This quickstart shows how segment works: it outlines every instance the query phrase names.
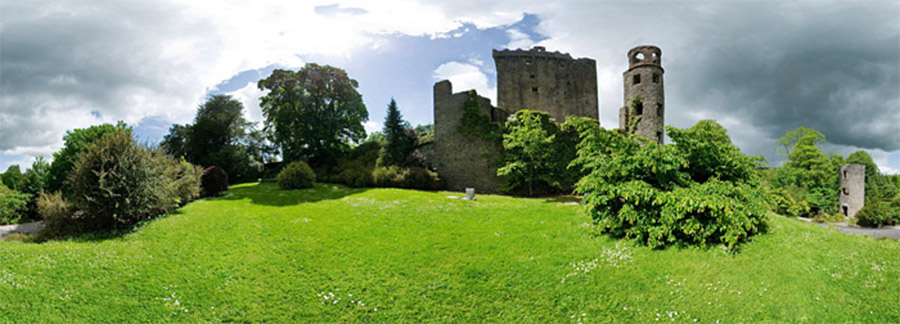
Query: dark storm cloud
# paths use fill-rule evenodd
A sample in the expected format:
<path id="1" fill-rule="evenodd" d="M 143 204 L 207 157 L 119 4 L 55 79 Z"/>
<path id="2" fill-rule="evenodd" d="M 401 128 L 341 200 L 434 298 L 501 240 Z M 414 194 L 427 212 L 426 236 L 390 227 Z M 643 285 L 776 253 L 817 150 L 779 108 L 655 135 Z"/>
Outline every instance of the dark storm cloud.
<path id="1" fill-rule="evenodd" d="M 787 130 L 799 126 L 812 127 L 826 134 L 828 141 L 832 144 L 890 151 L 900 150 L 900 27 L 900 5 L 896 2 L 837 3 L 822 7 L 813 3 L 792 3 L 777 5 L 767 3 L 742 3 L 733 7 L 716 8 L 714 16 L 705 17 L 701 14 L 694 23 L 693 56 L 678 59 L 677 67 L 684 67 L 688 71 L 672 71 L 679 74 L 689 72 L 689 76 L 679 77 L 675 87 L 666 87 L 687 105 L 717 116 L 728 115 L 748 123 L 747 127 L 756 127 L 770 139 L 778 138 Z"/>
<path id="2" fill-rule="evenodd" d="M 0 40 L 0 68 L 2 72 L 0 96 L 0 151 L 21 147 L 45 145 L 59 141 L 63 130 L 86 123 L 95 123 L 97 116 L 119 119 L 130 117 L 142 103 L 142 96 L 154 96 L 160 93 L 183 94 L 177 83 L 167 78 L 172 74 L 166 73 L 179 70 L 176 62 L 160 59 L 165 50 L 160 40 L 177 39 L 197 28 L 194 22 L 179 20 L 180 10 L 161 3 L 109 2 L 96 6 L 60 6 L 54 3 L 14 2 L 2 3 L 2 36 Z"/>

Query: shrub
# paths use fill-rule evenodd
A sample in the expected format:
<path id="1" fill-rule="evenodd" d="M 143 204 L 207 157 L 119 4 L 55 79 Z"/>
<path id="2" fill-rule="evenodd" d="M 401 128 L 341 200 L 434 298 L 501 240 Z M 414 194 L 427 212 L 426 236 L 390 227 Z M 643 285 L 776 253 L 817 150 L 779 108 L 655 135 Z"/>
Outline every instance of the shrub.
<path id="1" fill-rule="evenodd" d="M 370 187 L 374 185 L 373 172 L 373 168 L 360 165 L 351 164 L 353 165 L 342 167 L 340 173 L 330 179 L 331 181 L 344 184 L 353 187 Z"/>
<path id="2" fill-rule="evenodd" d="M 183 157 L 179 160 L 169 159 L 165 157 L 162 152 L 156 152 L 154 158 L 161 163 L 166 165 L 164 173 L 169 180 L 174 194 L 176 198 L 176 204 L 180 206 L 188 203 L 199 197 L 201 189 L 201 178 L 203 174 L 203 169 L 186 161 Z"/>
<path id="3" fill-rule="evenodd" d="M 228 175 L 223 168 L 215 166 L 210 166 L 204 170 L 200 179 L 203 195 L 207 197 L 216 197 L 222 192 L 228 190 Z"/>
<path id="4" fill-rule="evenodd" d="M 869 227 L 877 227 L 883 225 L 892 225 L 897 224 L 900 220 L 892 214 L 886 204 L 879 200 L 874 200 L 872 201 L 867 201 L 863 208 L 858 211 L 856 215 L 859 225 Z"/>
<path id="5" fill-rule="evenodd" d="M 170 211 L 176 206 L 176 198 L 168 179 L 164 174 L 165 165 L 153 158 L 151 152 L 139 146 L 132 137 L 130 131 L 117 131 L 103 136 L 77 158 L 72 174 L 68 177 L 72 192 L 71 202 L 76 209 L 85 213 L 84 225 L 90 229 L 129 225 Z"/>
<path id="6" fill-rule="evenodd" d="M 67 201 L 65 201 L 61 194 L 58 192 L 51 194 L 41 192 L 36 200 L 38 214 L 40 215 L 47 226 L 51 228 L 65 228 L 68 226 L 78 226 L 74 222 L 72 217 L 73 215 L 72 211 Z"/>
<path id="7" fill-rule="evenodd" d="M 844 214 L 840 212 L 835 212 L 828 220 L 829 222 L 833 222 L 837 223 L 844 222 L 845 220 L 845 216 Z"/>
<path id="8" fill-rule="evenodd" d="M 372 173 L 373 180 L 376 186 L 381 187 L 389 187 L 415 189 L 429 190 L 433 190 L 442 188 L 443 184 L 436 173 L 420 167 L 399 168 L 394 166 L 388 167 L 376 167 Z"/>
<path id="9" fill-rule="evenodd" d="M 27 211 L 29 202 L 33 195 L 23 193 L 9 188 L 1 183 L 0 185 L 0 225 L 11 224 L 16 224 L 24 217 Z"/>
<path id="10" fill-rule="evenodd" d="M 783 188 L 777 188 L 779 189 L 772 190 L 769 195 L 770 201 L 770 209 L 774 212 L 785 216 L 794 217 L 802 216 L 806 215 L 810 208 L 805 200 L 796 196 L 790 192 Z"/>
<path id="11" fill-rule="evenodd" d="M 591 169 L 590 173 L 578 182 L 577 191 L 583 194 L 584 209 L 603 230 L 615 236 L 629 238 L 652 247 L 661 247 L 673 244 L 689 244 L 704 247 L 723 242 L 729 249 L 736 249 L 739 243 L 765 229 L 765 205 L 758 187 L 755 159 L 742 154 L 733 146 L 722 128 L 710 121 L 702 121 L 695 126 L 684 130 L 668 127 L 669 137 L 676 141 L 676 145 L 660 145 L 650 142 L 639 145 L 634 135 L 601 130 L 589 134 L 579 146 L 577 163 Z M 712 168 L 708 161 L 724 161 Z"/>
<path id="12" fill-rule="evenodd" d="M 277 176 L 277 181 L 280 187 L 285 190 L 310 188 L 314 185 L 316 177 L 315 174 L 306 162 L 292 162 L 285 167 Z"/>

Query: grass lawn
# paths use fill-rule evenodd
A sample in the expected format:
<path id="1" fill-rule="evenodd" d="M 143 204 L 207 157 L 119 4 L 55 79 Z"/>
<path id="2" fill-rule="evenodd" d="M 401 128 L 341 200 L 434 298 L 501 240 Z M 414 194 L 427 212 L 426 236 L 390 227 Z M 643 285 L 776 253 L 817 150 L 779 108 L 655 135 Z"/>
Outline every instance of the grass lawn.
<path id="1" fill-rule="evenodd" d="M 772 216 L 770 233 L 756 238 L 734 256 L 720 249 L 672 248 L 657 251 L 593 233 L 589 218 L 580 213 L 579 207 L 549 200 L 480 195 L 477 201 L 447 199 L 448 193 L 384 189 L 354 190 L 334 185 L 319 185 L 312 190 L 280 191 L 274 183 L 236 185 L 222 198 L 197 201 L 168 216 L 152 221 L 131 233 L 111 238 L 86 237 L 43 243 L 0 242 L 0 322 L 310 322 L 657 322 L 859 322 L 900 323 L 900 242 L 848 235 L 778 216 Z"/>

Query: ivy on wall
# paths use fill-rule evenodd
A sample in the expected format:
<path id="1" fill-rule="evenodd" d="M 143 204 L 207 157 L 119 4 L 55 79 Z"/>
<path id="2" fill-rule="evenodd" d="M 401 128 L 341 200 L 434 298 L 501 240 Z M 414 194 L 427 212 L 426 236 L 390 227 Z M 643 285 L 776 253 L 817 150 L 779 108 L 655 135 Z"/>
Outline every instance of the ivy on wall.
<path id="1" fill-rule="evenodd" d="M 458 132 L 464 135 L 468 135 L 475 136 L 482 139 L 490 141 L 501 141 L 503 136 L 501 125 L 492 121 L 490 115 L 480 112 L 478 102 L 478 96 L 475 90 L 470 90 L 468 93 L 469 97 L 466 100 L 463 107 L 464 111 L 458 127 Z"/>

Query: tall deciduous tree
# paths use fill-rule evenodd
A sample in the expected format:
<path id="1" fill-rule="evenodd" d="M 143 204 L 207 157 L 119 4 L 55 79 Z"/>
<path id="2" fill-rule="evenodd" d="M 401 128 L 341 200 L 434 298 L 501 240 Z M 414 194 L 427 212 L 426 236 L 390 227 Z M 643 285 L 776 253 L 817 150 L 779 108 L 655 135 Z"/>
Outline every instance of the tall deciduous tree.
<path id="1" fill-rule="evenodd" d="M 407 158 L 411 152 L 415 149 L 417 138 L 415 131 L 410 130 L 408 122 L 404 121 L 395 100 L 392 98 L 388 105 L 383 130 L 386 140 L 381 159 L 382 165 L 387 166 L 405 166 Z"/>
<path id="2" fill-rule="evenodd" d="M 559 130 L 557 125 L 550 118 L 549 114 L 545 112 L 526 110 L 521 110 L 515 113 L 514 119 L 507 122 L 507 132 L 503 136 L 504 158 L 504 164 L 497 170 L 497 174 L 505 177 L 505 183 L 504 190 L 508 191 L 523 187 L 527 188 L 529 196 L 534 194 L 534 186 L 538 184 L 545 184 L 556 189 L 562 187 L 556 172 L 558 163 L 557 150 L 554 144 L 554 140 Z"/>
<path id="3" fill-rule="evenodd" d="M 266 128 L 271 131 L 273 143 L 280 147 L 285 161 L 307 160 L 313 168 L 326 166 L 335 161 L 343 153 L 349 149 L 349 141 L 357 142 L 365 138 L 363 123 L 368 120 L 368 114 L 361 95 L 357 92 L 358 82 L 350 78 L 344 70 L 332 66 L 309 63 L 298 71 L 276 70 L 268 77 L 258 82 L 259 89 L 268 91 L 261 99 L 260 104 L 264 115 Z"/>
<path id="4" fill-rule="evenodd" d="M 830 158 L 820 151 L 819 146 L 825 144 L 825 136 L 817 130 L 801 127 L 785 132 L 785 135 L 777 140 L 788 157 L 788 161 L 777 171 L 774 183 L 778 187 L 790 189 L 794 187 L 805 195 L 805 200 L 809 202 L 810 206 L 825 212 L 830 212 L 836 209 L 838 198 L 838 165 L 841 161 L 834 157 Z"/>
<path id="5" fill-rule="evenodd" d="M 165 136 L 161 146 L 172 156 L 183 156 L 187 161 L 206 167 L 215 165 L 221 167 L 230 175 L 229 179 L 235 182 L 252 180 L 257 177 L 258 171 L 250 165 L 262 162 L 254 133 L 253 124 L 243 117 L 243 106 L 241 102 L 226 95 L 217 95 L 211 97 L 199 107 L 193 124 L 181 125 L 173 125 L 169 134 Z"/>

